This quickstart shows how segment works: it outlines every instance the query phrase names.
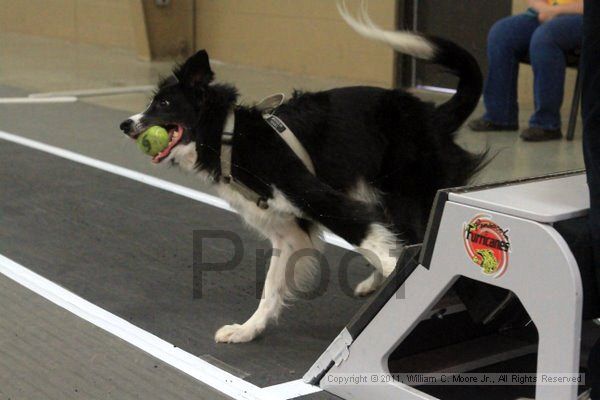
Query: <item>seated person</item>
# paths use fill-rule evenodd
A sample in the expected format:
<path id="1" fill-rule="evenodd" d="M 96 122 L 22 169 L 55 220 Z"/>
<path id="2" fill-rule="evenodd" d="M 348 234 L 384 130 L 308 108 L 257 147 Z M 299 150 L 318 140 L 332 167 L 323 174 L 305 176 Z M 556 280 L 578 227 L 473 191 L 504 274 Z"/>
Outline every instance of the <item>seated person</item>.
<path id="1" fill-rule="evenodd" d="M 482 118 L 471 121 L 468 126 L 475 131 L 518 130 L 517 78 L 520 60 L 529 55 L 534 75 L 534 98 L 535 110 L 529 121 L 529 128 L 522 131 L 521 136 L 524 140 L 535 141 L 558 139 L 562 138 L 560 111 L 563 98 L 566 63 L 565 52 L 581 48 L 583 19 L 583 0 L 528 0 L 529 8 L 526 13 L 507 17 L 496 22 L 491 29 L 488 38 L 488 49 L 489 70 L 484 89 L 484 102 L 486 111 Z"/>

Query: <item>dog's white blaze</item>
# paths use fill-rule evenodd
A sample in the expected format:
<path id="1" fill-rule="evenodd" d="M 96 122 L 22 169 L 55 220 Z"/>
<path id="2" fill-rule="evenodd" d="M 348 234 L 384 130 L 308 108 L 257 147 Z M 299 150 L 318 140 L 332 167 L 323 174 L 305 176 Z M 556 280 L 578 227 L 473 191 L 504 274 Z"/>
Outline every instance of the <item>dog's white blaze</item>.
<path id="1" fill-rule="evenodd" d="M 431 60 L 435 57 L 436 47 L 429 41 L 420 35 L 407 31 L 391 31 L 385 30 L 377 26 L 370 18 L 366 10 L 366 3 L 362 2 L 362 6 L 357 19 L 350 14 L 346 6 L 345 2 L 338 2 L 338 11 L 347 24 L 363 37 L 384 43 L 390 46 L 401 53 L 413 56 L 422 59 Z"/>
<path id="2" fill-rule="evenodd" d="M 129 117 L 129 119 L 133 121 L 133 128 L 135 132 L 140 132 L 143 127 L 141 121 L 144 115 L 144 111 L 140 113 L 136 114 Z"/>
<path id="3" fill-rule="evenodd" d="M 369 204 L 376 205 L 381 203 L 381 192 L 377 189 L 370 185 L 362 178 L 357 181 L 357 182 L 354 188 L 348 192 L 348 195 L 355 200 L 363 202 Z"/>
<path id="4" fill-rule="evenodd" d="M 401 248 L 401 244 L 394 233 L 384 226 L 378 223 L 370 224 L 368 234 L 357 249 L 385 278 L 394 270 Z"/>
<path id="5" fill-rule="evenodd" d="M 133 121 L 134 125 L 135 124 L 139 123 L 144 114 L 143 113 L 140 113 L 133 115 L 128 118 Z"/>

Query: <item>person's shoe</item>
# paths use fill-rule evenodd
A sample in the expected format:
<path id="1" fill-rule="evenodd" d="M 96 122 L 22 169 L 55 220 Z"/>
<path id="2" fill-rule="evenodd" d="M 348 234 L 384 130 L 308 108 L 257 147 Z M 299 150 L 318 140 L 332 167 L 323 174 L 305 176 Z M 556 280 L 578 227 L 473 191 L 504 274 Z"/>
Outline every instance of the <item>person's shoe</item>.
<path id="1" fill-rule="evenodd" d="M 500 131 L 517 131 L 519 127 L 516 125 L 502 125 L 489 121 L 482 118 L 472 120 L 468 123 L 468 127 L 472 130 L 477 132 Z"/>
<path id="2" fill-rule="evenodd" d="M 560 129 L 544 129 L 537 127 L 530 127 L 523 130 L 520 136 L 524 141 L 541 141 L 558 140 L 562 138 L 562 134 Z"/>

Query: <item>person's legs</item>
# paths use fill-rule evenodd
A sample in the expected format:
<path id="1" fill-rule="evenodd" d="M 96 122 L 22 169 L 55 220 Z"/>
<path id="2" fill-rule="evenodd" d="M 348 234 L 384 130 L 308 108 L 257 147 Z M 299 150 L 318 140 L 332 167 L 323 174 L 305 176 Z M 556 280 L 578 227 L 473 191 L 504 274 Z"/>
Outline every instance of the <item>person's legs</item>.
<path id="1" fill-rule="evenodd" d="M 484 100 L 486 111 L 482 119 L 504 126 L 518 126 L 517 82 L 519 66 L 519 59 L 525 56 L 528 50 L 530 41 L 534 31 L 539 25 L 537 18 L 529 15 L 523 14 L 504 18 L 495 23 L 488 34 L 488 52 L 489 69 L 484 88 Z"/>
<path id="2" fill-rule="evenodd" d="M 582 105 L 582 114 L 584 122 L 583 147 L 590 194 L 590 206 L 589 223 L 594 251 L 594 257 L 596 277 L 600 288 L 600 3 L 596 0 L 585 0 L 584 13 L 583 41 L 581 70 L 583 82 Z M 589 357 L 589 376 L 587 380 L 592 388 L 592 399 L 596 400 L 600 399 L 600 340 L 597 341 Z"/>
<path id="3" fill-rule="evenodd" d="M 563 100 L 566 63 L 565 56 L 565 51 L 581 48 L 582 34 L 582 15 L 564 15 L 555 18 L 541 25 L 535 32 L 531 40 L 529 53 L 534 74 L 534 91 L 535 111 L 530 120 L 530 126 L 550 130 L 560 130 L 561 126 L 560 109 Z"/>

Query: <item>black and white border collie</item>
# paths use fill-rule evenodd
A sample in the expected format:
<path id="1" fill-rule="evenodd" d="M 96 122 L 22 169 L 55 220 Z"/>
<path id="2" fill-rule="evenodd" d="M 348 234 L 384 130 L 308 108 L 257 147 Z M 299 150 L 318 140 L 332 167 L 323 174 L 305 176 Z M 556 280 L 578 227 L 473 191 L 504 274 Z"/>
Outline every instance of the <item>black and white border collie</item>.
<path id="1" fill-rule="evenodd" d="M 474 109 L 481 94 L 482 78 L 478 64 L 466 50 L 449 41 L 416 33 L 384 31 L 373 24 L 364 12 L 357 21 L 342 7 L 340 11 L 344 19 L 361 35 L 388 44 L 395 50 L 445 67 L 459 78 L 458 89 L 453 97 L 439 106 L 424 102 L 403 90 L 372 87 L 347 87 L 312 93 L 296 93 L 276 110 L 276 115 L 287 124 L 308 153 L 316 171 L 315 176 L 264 119 L 258 107 L 237 104 L 238 95 L 235 87 L 214 82 L 207 53 L 201 50 L 174 70 L 173 76 L 163 80 L 147 109 L 123 122 L 120 128 L 133 139 L 150 126 L 159 125 L 168 128 L 171 140 L 168 148 L 153 158 L 156 163 L 167 162 L 193 172 L 215 186 L 218 193 L 234 207 L 248 224 L 270 240 L 276 251 L 270 262 L 262 297 L 255 313 L 245 323 L 222 326 L 215 334 L 215 341 L 233 343 L 250 341 L 263 332 L 269 322 L 277 319 L 287 301 L 302 287 L 309 284 L 317 268 L 318 252 L 322 250 L 320 235 L 323 228 L 333 232 L 352 244 L 375 267 L 372 275 L 356 287 L 355 293 L 362 296 L 373 292 L 394 269 L 401 245 L 422 240 L 430 207 L 437 189 L 464 185 L 481 166 L 483 156 L 469 153 L 454 143 L 454 134 Z M 268 209 L 260 208 L 221 179 L 220 151 L 224 126 L 231 110 L 236 118 L 232 146 L 232 175 L 246 186 L 267 199 Z M 295 257 L 293 280 L 288 279 L 288 260 L 300 251 L 311 256 Z"/>

